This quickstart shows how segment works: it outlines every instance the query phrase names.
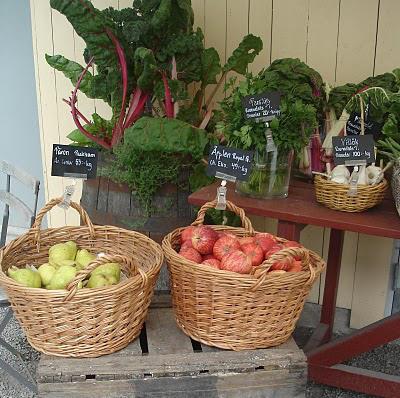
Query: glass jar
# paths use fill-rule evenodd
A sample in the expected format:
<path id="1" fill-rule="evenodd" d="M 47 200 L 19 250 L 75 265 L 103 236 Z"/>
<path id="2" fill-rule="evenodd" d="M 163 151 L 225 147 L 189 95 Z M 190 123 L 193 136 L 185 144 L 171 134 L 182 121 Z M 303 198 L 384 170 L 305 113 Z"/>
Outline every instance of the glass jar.
<path id="1" fill-rule="evenodd" d="M 283 152 L 277 150 L 272 152 L 255 153 L 252 170 L 247 181 L 236 181 L 236 192 L 250 197 L 259 198 L 287 198 L 291 171 L 293 159 L 293 151 Z"/>

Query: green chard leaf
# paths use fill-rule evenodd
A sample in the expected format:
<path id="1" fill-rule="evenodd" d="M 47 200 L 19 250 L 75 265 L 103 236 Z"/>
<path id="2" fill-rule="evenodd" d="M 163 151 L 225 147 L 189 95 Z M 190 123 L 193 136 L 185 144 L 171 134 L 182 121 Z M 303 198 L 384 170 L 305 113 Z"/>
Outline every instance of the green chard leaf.
<path id="1" fill-rule="evenodd" d="M 48 64 L 59 71 L 63 72 L 66 77 L 71 80 L 72 84 L 75 86 L 80 76 L 84 69 L 81 65 L 75 62 L 68 59 L 61 55 L 55 55 L 53 56 L 46 54 L 45 57 Z M 93 78 L 92 74 L 88 71 L 83 78 L 80 85 L 80 90 L 86 95 L 90 98 L 94 98 L 92 91 L 92 84 Z"/>
<path id="2" fill-rule="evenodd" d="M 118 62 L 113 44 L 108 36 L 106 32 L 106 27 L 114 31 L 114 25 L 113 21 L 105 17 L 103 13 L 94 7 L 90 1 L 86 0 L 50 0 L 51 7 L 66 16 L 69 21 L 72 25 L 77 33 L 85 42 L 90 55 L 94 57 L 97 65 L 101 65 L 105 67 L 117 66 Z"/>
<path id="3" fill-rule="evenodd" d="M 137 86 L 146 91 L 150 91 L 153 89 L 154 81 L 158 72 L 156 61 L 152 50 L 142 47 L 136 49 L 134 57 L 135 63 L 135 72 L 137 76 Z"/>
<path id="4" fill-rule="evenodd" d="M 250 34 L 245 36 L 242 41 L 229 58 L 223 69 L 223 72 L 234 71 L 240 74 L 245 74 L 248 66 L 262 50 L 263 46 L 262 40 L 258 37 Z"/>
<path id="5" fill-rule="evenodd" d="M 208 48 L 203 51 L 201 56 L 202 72 L 202 88 L 205 88 L 209 84 L 216 84 L 217 82 L 216 78 L 220 74 L 221 70 L 220 59 L 218 52 L 213 48 Z"/>
<path id="6" fill-rule="evenodd" d="M 127 145 L 136 150 L 149 152 L 150 151 L 162 151 L 168 153 L 179 153 L 192 155 L 193 158 L 197 159 L 203 156 L 204 149 L 208 141 L 206 132 L 180 120 L 174 119 L 143 117 L 125 131 L 124 141 L 124 145 Z"/>

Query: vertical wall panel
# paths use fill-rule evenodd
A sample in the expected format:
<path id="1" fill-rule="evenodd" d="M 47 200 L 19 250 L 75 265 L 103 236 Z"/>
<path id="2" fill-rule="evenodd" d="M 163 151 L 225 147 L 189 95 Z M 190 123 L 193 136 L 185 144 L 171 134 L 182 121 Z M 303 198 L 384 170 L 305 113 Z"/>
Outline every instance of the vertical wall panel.
<path id="1" fill-rule="evenodd" d="M 227 22 L 226 18 L 227 6 L 227 0 L 205 0 L 205 25 L 204 29 L 205 37 L 205 44 L 206 48 L 213 47 L 219 52 L 222 66 L 226 60 L 226 34 Z M 214 98 L 215 101 L 219 101 L 224 97 L 223 90 L 223 86 L 221 86 Z M 206 91 L 206 99 L 212 90 L 212 86 L 211 85 Z"/>
<path id="2" fill-rule="evenodd" d="M 45 195 L 46 201 L 60 195 L 60 186 L 62 186 L 62 182 L 59 177 L 51 177 L 51 144 L 60 142 L 58 123 L 55 71 L 48 65 L 44 57 L 45 54 L 53 54 L 51 10 L 48 2 L 38 2 L 30 1 L 33 19 L 32 24 L 35 60 L 37 95 L 38 99 L 39 121 L 41 132 L 42 156 L 45 184 Z M 60 208 L 55 208 L 48 216 L 48 225 L 56 225 L 65 224 L 65 212 Z"/>
<path id="3" fill-rule="evenodd" d="M 272 18 L 272 0 L 250 0 L 249 13 L 249 32 L 262 38 L 263 44 L 263 50 L 255 60 L 249 67 L 249 70 L 254 73 L 258 72 L 269 65 L 271 61 L 271 40 Z"/>
<path id="4" fill-rule="evenodd" d="M 227 59 L 231 56 L 232 52 L 236 49 L 242 40 L 244 36 L 248 34 L 249 30 L 248 21 L 249 4 L 249 0 L 228 0 L 227 3 L 227 22 L 226 45 L 226 57 Z M 230 78 L 236 76 L 239 80 L 243 77 L 234 72 L 230 72 L 227 77 L 226 82 Z"/>
<path id="5" fill-rule="evenodd" d="M 194 13 L 194 27 L 200 27 L 204 34 L 205 22 L 205 0 L 192 0 L 192 6 Z"/>
<path id="6" fill-rule="evenodd" d="M 366 235 L 360 234 L 359 241 L 359 248 L 357 256 L 356 269 L 353 291 L 352 311 L 351 318 L 350 327 L 359 328 L 374 322 L 390 314 L 385 314 L 388 290 L 392 287 L 389 286 L 390 281 L 391 263 L 393 247 L 393 240 L 385 238 L 372 237 Z"/>
<path id="7" fill-rule="evenodd" d="M 378 0 L 347 0 L 341 1 L 340 12 L 337 63 L 337 75 L 336 80 L 337 84 L 343 84 L 349 82 L 357 82 L 373 74 L 375 51 L 376 33 L 378 9 Z"/>
<path id="8" fill-rule="evenodd" d="M 324 80 L 332 84 L 335 82 L 336 60 L 338 31 L 339 9 L 340 0 L 310 0 L 309 9 L 307 55 L 307 64 L 318 71 L 322 76 Z"/>
<path id="9" fill-rule="evenodd" d="M 400 2 L 391 0 L 380 0 L 379 18 L 377 40 L 375 64 L 375 75 L 391 71 L 391 70 L 400 66 L 400 25 L 398 22 L 394 22 L 394 18 L 397 18 L 400 14 Z"/>
<path id="10" fill-rule="evenodd" d="M 299 58 L 304 61 L 306 58 L 307 38 L 308 16 L 308 0 L 298 0 L 294 1 L 290 0 L 273 1 L 273 15 L 272 38 L 272 59 L 291 57 L 292 58 Z"/>

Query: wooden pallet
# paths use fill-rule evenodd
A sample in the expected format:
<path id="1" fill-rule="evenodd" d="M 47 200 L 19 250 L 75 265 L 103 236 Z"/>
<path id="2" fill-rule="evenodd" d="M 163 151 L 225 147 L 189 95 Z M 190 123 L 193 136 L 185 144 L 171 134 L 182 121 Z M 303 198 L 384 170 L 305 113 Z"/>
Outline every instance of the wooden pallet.
<path id="1" fill-rule="evenodd" d="M 286 398 L 304 398 L 306 378 L 306 358 L 293 339 L 278 347 L 265 349 L 236 352 L 214 348 L 191 340 L 176 326 L 172 309 L 161 304 L 150 309 L 147 320 L 140 337 L 124 349 L 113 354 L 91 359 L 78 359 L 51 357 L 43 354 L 38 366 L 37 377 L 40 398 L 88 397 L 93 398 L 123 398 L 127 397 L 144 398 L 162 397 L 171 398 L 229 398 L 259 398 L 263 397 Z"/>

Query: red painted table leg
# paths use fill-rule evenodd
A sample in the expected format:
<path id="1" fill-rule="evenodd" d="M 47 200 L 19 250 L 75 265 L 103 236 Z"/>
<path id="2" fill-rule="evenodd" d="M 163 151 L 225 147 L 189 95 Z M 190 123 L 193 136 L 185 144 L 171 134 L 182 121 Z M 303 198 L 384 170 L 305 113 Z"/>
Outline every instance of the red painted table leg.
<path id="1" fill-rule="evenodd" d="M 278 224 L 277 233 L 278 236 L 288 240 L 299 241 L 300 239 L 300 234 L 301 230 L 306 226 L 304 225 L 291 222 L 288 221 L 278 220 Z"/>
<path id="2" fill-rule="evenodd" d="M 340 230 L 332 229 L 330 233 L 330 237 L 328 257 L 324 291 L 323 302 L 321 312 L 320 324 L 318 325 L 310 339 L 304 348 L 304 352 L 308 352 L 331 339 L 334 321 L 337 294 L 340 272 L 344 234 L 344 231 Z"/>
<path id="3" fill-rule="evenodd" d="M 340 364 L 340 363 L 389 342 L 400 338 L 400 312 L 359 330 L 348 336 L 343 337 L 328 343 L 308 353 L 308 373 L 309 379 L 316 382 L 377 396 L 389 398 L 396 398 L 400 397 L 400 376 L 394 376 L 381 373 Z"/>

